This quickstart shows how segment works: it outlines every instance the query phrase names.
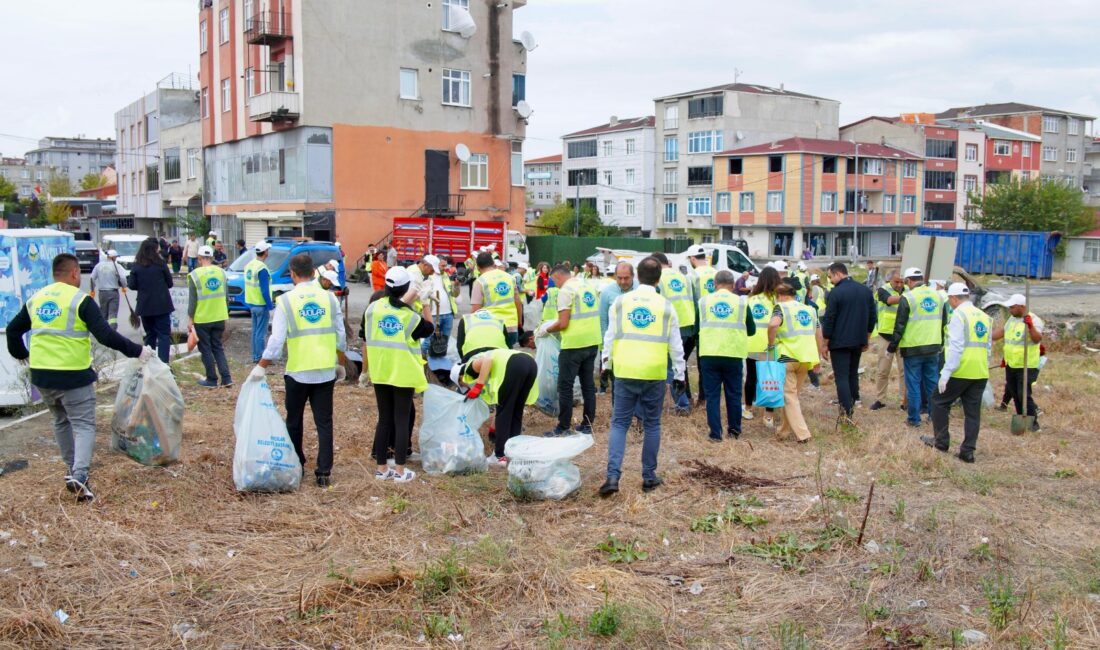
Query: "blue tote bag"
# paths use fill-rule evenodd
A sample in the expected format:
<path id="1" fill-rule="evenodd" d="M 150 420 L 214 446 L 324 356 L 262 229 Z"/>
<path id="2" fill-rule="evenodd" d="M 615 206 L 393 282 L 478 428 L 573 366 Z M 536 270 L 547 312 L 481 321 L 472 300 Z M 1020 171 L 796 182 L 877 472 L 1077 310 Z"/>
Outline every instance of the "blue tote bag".
<path id="1" fill-rule="evenodd" d="M 767 361 L 756 361 L 757 381 L 755 406 L 766 408 L 784 408 L 784 387 L 786 372 L 786 364 L 775 360 L 774 350 Z"/>

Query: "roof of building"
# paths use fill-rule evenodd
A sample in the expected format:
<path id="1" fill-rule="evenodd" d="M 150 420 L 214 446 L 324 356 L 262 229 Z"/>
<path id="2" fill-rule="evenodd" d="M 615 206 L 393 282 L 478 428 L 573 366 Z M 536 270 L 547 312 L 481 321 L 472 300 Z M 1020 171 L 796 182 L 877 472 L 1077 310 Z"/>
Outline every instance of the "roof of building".
<path id="1" fill-rule="evenodd" d="M 623 118 L 608 122 L 604 124 L 561 136 L 564 138 L 569 138 L 630 130 L 655 126 L 655 116 L 647 116 L 645 117 Z"/>
<path id="2" fill-rule="evenodd" d="M 525 165 L 529 164 L 552 163 L 561 163 L 563 158 L 562 154 L 555 154 L 549 156 L 528 160 L 524 162 Z"/>
<path id="3" fill-rule="evenodd" d="M 860 157 L 866 157 L 923 160 L 923 156 L 897 147 L 865 142 L 856 143 L 845 140 L 831 140 L 796 137 L 722 152 L 718 156 L 743 155 L 762 155 L 782 153 L 805 153 L 851 157 L 856 156 L 856 145 L 858 144 Z"/>
<path id="4" fill-rule="evenodd" d="M 942 119 L 937 121 L 938 124 L 951 128 L 964 129 L 968 127 L 976 128 L 982 131 L 988 136 L 997 139 L 1022 140 L 1036 142 L 1041 142 L 1042 138 L 1038 136 L 1022 131 L 990 123 L 983 120 L 976 120 L 971 123 Z"/>
<path id="5" fill-rule="evenodd" d="M 25 158 L 5 157 L 0 157 L 0 165 L 7 166 L 26 166 L 27 163 Z"/>
<path id="6" fill-rule="evenodd" d="M 673 94 L 656 98 L 655 101 L 659 101 L 725 91 L 793 97 L 797 98 L 836 102 L 836 100 L 790 91 L 783 88 L 776 88 L 754 84 L 738 83 L 730 83 L 692 91 Z"/>
<path id="7" fill-rule="evenodd" d="M 998 103 L 950 108 L 936 115 L 938 119 L 972 118 L 986 117 L 1033 113 L 1052 114 L 1071 116 L 1089 120 L 1095 119 L 1094 117 L 1062 110 L 1046 108 L 1017 102 Z"/>

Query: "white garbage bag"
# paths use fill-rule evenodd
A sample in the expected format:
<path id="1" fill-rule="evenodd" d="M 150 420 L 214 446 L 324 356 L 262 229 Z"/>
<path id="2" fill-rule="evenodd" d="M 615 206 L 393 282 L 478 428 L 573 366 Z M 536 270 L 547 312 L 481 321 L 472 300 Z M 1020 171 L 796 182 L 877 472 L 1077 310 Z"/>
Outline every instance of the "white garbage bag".
<path id="1" fill-rule="evenodd" d="M 520 498 L 539 500 L 545 499 L 562 500 L 582 486 L 579 468 L 570 460 L 593 445 L 592 435 L 579 434 L 565 437 L 547 438 L 522 435 L 511 438 L 505 445 L 505 454 L 509 460 L 508 469 L 509 473 L 508 486 L 511 493 Z"/>
<path id="2" fill-rule="evenodd" d="M 422 467 L 428 475 L 452 474 L 466 474 L 486 471 L 487 465 L 484 444 L 479 433 L 480 428 L 490 415 L 488 407 L 482 399 L 466 400 L 464 396 L 440 386 L 430 384 L 425 393 L 423 405 L 423 418 L 419 433 L 419 445 Z"/>
<path id="3" fill-rule="evenodd" d="M 133 358 L 126 363 L 117 393 L 111 426 L 112 432 L 111 447 L 146 465 L 164 465 L 178 461 L 182 439 L 182 423 L 184 412 L 183 398 L 168 365 L 154 357 L 145 362 Z"/>
<path id="4" fill-rule="evenodd" d="M 987 409 L 993 408 L 995 399 L 991 382 L 987 381 L 983 392 L 982 401 L 982 406 Z"/>
<path id="5" fill-rule="evenodd" d="M 556 418 L 559 413 L 558 390 L 559 364 L 558 360 L 561 349 L 560 339 L 556 336 L 551 335 L 536 340 L 536 352 L 535 357 L 538 370 L 538 379 L 539 397 L 535 404 L 537 408 L 549 417 Z M 574 383 L 574 405 L 579 404 L 582 400 L 579 376 Z"/>
<path id="6" fill-rule="evenodd" d="M 239 394 L 234 419 L 234 429 L 236 440 L 233 464 L 233 477 L 237 491 L 266 492 L 285 492 L 298 490 L 301 481 L 302 467 L 287 431 L 286 426 L 275 406 L 267 380 L 245 382 Z"/>

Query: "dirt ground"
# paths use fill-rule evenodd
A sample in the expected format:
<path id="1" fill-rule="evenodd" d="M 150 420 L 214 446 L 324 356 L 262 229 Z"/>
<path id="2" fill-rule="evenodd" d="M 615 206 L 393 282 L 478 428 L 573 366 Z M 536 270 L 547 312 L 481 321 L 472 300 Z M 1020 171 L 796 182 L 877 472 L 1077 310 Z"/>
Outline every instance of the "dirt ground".
<path id="1" fill-rule="evenodd" d="M 31 468 L 0 477 L 0 647 L 87 648 L 368 648 L 381 647 L 560 648 L 613 647 L 786 648 L 939 648 L 960 645 L 978 632 L 987 636 L 972 647 L 1100 648 L 1100 462 L 1093 398 L 1100 394 L 1100 359 L 1074 345 L 1056 346 L 1037 386 L 1043 433 L 1012 437 L 1006 413 L 985 410 L 975 466 L 929 450 L 904 423 L 892 385 L 890 409 L 856 411 L 856 429 L 836 427 L 833 386 L 805 393 L 803 404 L 815 438 L 807 445 L 778 441 L 761 417 L 745 423 L 741 440 L 707 443 L 704 412 L 665 420 L 659 471 L 667 484 L 648 495 L 640 491 L 640 435 L 631 433 L 620 495 L 604 501 L 594 493 L 603 479 L 610 402 L 600 396 L 594 446 L 578 458 L 584 486 L 563 502 L 523 502 L 507 492 L 505 471 L 458 477 L 419 477 L 409 486 L 375 482 L 370 454 L 375 413 L 372 391 L 345 384 L 337 388 L 335 486 L 324 491 L 307 483 L 294 495 L 240 495 L 232 484 L 234 388 L 210 391 L 182 382 L 188 406 L 182 462 L 167 468 L 146 468 L 108 449 L 110 409 L 101 409 L 93 477 L 98 499 L 90 506 L 77 505 L 61 485 L 62 469 L 46 415 L 0 432 L 5 442 L 0 459 L 27 458 Z M 779 482 L 778 487 L 722 488 L 692 476 L 692 462 L 701 461 Z M 245 331 L 233 333 L 234 375 L 244 380 Z M 537 435 L 554 425 L 550 418 L 529 409 L 525 429 Z M 869 512 L 862 546 L 855 544 L 865 510 Z M 961 413 L 954 412 L 953 433 L 961 435 Z M 99 403 L 111 404 L 114 391 L 106 390 Z M 198 368 L 189 360 L 179 375 Z"/>

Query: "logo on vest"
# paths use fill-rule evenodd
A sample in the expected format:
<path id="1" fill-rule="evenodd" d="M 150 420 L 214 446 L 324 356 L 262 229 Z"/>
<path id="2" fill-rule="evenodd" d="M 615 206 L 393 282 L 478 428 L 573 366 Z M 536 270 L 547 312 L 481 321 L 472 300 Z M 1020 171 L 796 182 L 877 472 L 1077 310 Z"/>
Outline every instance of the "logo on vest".
<path id="1" fill-rule="evenodd" d="M 250 268 L 249 270 L 246 270 L 245 277 L 246 281 L 252 281 L 253 277 L 253 272 Z"/>
<path id="2" fill-rule="evenodd" d="M 50 323 L 60 316 L 62 311 L 56 303 L 52 301 L 48 301 L 36 309 L 35 314 L 44 323 Z"/>
<path id="3" fill-rule="evenodd" d="M 720 319 L 726 319 L 733 313 L 733 309 L 729 303 L 723 301 L 715 304 L 711 307 L 711 313 L 716 317 Z"/>
<path id="4" fill-rule="evenodd" d="M 922 299 L 920 305 L 923 310 L 928 313 L 932 313 L 936 307 L 936 301 L 931 297 L 926 297 Z"/>
<path id="5" fill-rule="evenodd" d="M 759 321 L 763 320 L 768 314 L 766 307 L 763 304 L 757 303 L 752 305 L 751 309 L 754 320 Z"/>
<path id="6" fill-rule="evenodd" d="M 585 305 L 590 308 L 595 305 L 596 301 L 594 294 L 590 292 L 586 291 L 583 295 L 582 300 Z"/>
<path id="7" fill-rule="evenodd" d="M 975 324 L 974 330 L 975 334 L 978 339 L 984 339 L 988 332 L 988 328 L 986 326 L 984 322 L 979 322 Z M 1022 340 L 1022 331 L 1020 337 Z"/>
<path id="8" fill-rule="evenodd" d="M 671 290 L 678 293 L 684 291 L 684 285 L 682 281 L 678 278 L 674 278 L 669 281 L 668 285 Z"/>
<path id="9" fill-rule="evenodd" d="M 221 282 L 219 278 L 216 277 L 212 277 L 206 280 L 205 287 L 210 292 L 215 292 L 219 290 L 221 286 Z"/>
<path id="10" fill-rule="evenodd" d="M 386 316 L 378 322 L 378 327 L 386 336 L 391 337 L 396 335 L 404 329 L 404 326 L 400 320 L 394 316 Z"/>
<path id="11" fill-rule="evenodd" d="M 713 278 L 706 280 L 705 285 L 704 284 L 706 291 L 713 293 L 715 290 L 715 283 Z"/>
<path id="12" fill-rule="evenodd" d="M 808 327 L 812 321 L 812 317 L 808 311 L 799 311 L 794 317 L 797 322 L 803 327 Z"/>
<path id="13" fill-rule="evenodd" d="M 492 314 L 485 310 L 480 310 L 474 314 L 478 319 L 485 320 L 489 320 L 493 318 Z"/>
<path id="14" fill-rule="evenodd" d="M 628 314 L 628 318 L 633 326 L 640 329 L 644 329 L 656 321 L 655 315 L 648 309 L 644 307 L 637 307 Z"/>
<path id="15" fill-rule="evenodd" d="M 509 283 L 504 281 L 496 283 L 494 290 L 500 296 L 507 296 L 510 290 Z"/>
<path id="16" fill-rule="evenodd" d="M 298 314 L 309 323 L 314 324 L 320 321 L 327 313 L 326 309 L 311 301 L 307 303 L 299 310 Z"/>

